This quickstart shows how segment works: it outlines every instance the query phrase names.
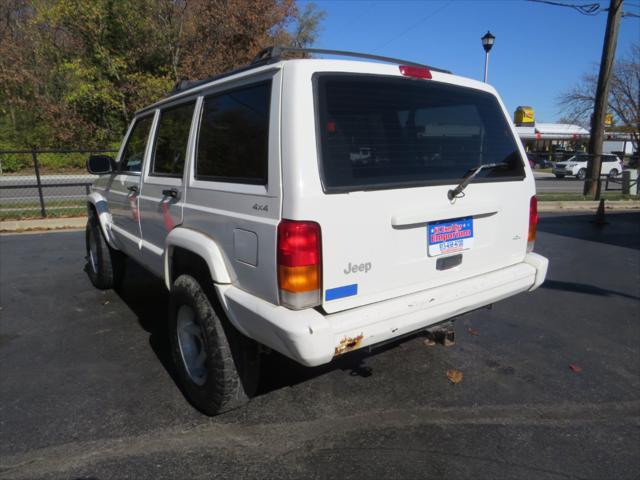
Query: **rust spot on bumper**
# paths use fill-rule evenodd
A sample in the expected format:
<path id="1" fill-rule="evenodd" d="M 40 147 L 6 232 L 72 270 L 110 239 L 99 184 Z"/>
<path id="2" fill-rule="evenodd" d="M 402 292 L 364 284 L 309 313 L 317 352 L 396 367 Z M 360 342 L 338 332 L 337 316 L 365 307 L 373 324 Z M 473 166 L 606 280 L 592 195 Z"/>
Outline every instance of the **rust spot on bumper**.
<path id="1" fill-rule="evenodd" d="M 359 348 L 362 342 L 363 338 L 363 333 L 355 337 L 346 337 L 341 340 L 339 345 L 335 349 L 335 356 L 341 355 L 345 353 Z"/>

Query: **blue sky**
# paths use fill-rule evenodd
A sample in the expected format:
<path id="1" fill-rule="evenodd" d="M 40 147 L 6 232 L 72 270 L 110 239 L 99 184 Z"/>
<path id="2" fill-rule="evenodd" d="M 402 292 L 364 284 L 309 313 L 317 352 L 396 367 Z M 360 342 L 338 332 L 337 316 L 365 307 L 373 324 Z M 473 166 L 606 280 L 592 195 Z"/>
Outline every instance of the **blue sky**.
<path id="1" fill-rule="evenodd" d="M 321 32 L 314 46 L 318 48 L 350 50 L 408 59 L 448 69 L 459 75 L 482 79 L 484 64 L 484 52 L 479 38 L 489 29 L 497 38 L 490 57 L 489 82 L 497 88 L 511 113 L 519 105 L 534 106 L 537 121 L 554 122 L 562 115 L 557 105 L 557 96 L 570 88 L 584 72 L 596 68 L 600 61 L 607 13 L 587 17 L 572 9 L 518 0 L 431 0 L 421 1 L 313 0 L 326 14 Z M 633 42 L 640 43 L 640 18 L 624 17 L 621 24 L 616 56 L 626 53 Z M 625 11 L 640 15 L 640 0 L 625 0 Z M 582 4 L 594 3 L 594 0 L 567 0 L 562 3 Z M 609 0 L 600 0 L 601 8 L 607 8 Z M 307 1 L 299 0 L 300 7 Z"/>

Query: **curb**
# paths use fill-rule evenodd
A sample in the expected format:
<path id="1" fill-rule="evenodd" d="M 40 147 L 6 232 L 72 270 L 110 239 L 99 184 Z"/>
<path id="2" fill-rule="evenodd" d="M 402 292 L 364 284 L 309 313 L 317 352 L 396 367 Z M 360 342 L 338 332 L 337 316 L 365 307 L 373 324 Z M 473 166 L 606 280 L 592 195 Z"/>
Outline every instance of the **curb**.
<path id="1" fill-rule="evenodd" d="M 45 219 L 23 220 L 14 220 L 0 221 L 0 233 L 10 233 L 32 232 L 43 231 L 66 230 L 81 230 L 85 228 L 87 216 L 81 217 L 61 218 Z"/>
<path id="2" fill-rule="evenodd" d="M 0 233 L 11 233 L 63 230 L 81 230 L 85 228 L 86 222 L 86 216 L 78 217 L 47 219 L 21 220 L 14 220 L 0 221 Z M 540 201 L 538 204 L 539 213 L 587 212 L 591 212 L 595 213 L 599 205 L 599 201 Z M 611 212 L 621 212 L 640 211 L 640 201 L 632 200 L 630 201 L 605 201 L 605 210 Z"/>
<path id="3" fill-rule="evenodd" d="M 599 201 L 538 201 L 538 211 L 542 213 L 580 212 L 595 212 L 599 205 Z M 610 201 L 605 201 L 605 210 L 612 212 L 619 212 L 640 211 L 640 201 L 634 200 Z"/>

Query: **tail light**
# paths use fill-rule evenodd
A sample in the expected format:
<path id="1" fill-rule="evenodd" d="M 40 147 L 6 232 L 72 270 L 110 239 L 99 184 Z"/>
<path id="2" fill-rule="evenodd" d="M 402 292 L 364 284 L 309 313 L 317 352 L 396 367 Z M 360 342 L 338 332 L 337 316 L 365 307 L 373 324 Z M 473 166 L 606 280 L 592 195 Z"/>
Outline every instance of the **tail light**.
<path id="1" fill-rule="evenodd" d="M 321 304 L 321 232 L 320 227 L 316 222 L 283 220 L 278 226 L 277 253 L 280 304 L 292 309 L 301 309 Z"/>
<path id="2" fill-rule="evenodd" d="M 407 66 L 401 65 L 403 66 L 399 66 L 400 73 L 405 76 L 415 78 L 432 79 L 432 75 L 430 70 L 426 67 L 412 66 Z"/>
<path id="3" fill-rule="evenodd" d="M 532 196 L 530 200 L 529 223 L 528 235 L 527 252 L 533 251 L 536 235 L 537 230 L 538 218 L 537 200 L 536 196 Z"/>

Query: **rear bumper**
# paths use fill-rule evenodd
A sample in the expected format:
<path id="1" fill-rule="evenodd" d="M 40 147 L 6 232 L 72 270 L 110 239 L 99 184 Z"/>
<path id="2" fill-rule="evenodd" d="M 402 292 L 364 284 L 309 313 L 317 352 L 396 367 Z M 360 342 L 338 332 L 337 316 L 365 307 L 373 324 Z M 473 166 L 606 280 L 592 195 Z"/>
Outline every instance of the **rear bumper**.
<path id="1" fill-rule="evenodd" d="M 549 260 L 535 253 L 528 253 L 522 263 L 458 282 L 381 302 L 327 315 L 315 309 L 296 311 L 273 305 L 231 285 L 216 285 L 221 300 L 233 324 L 246 335 L 308 367 L 329 363 L 335 355 L 395 338 L 501 300 L 521 292 L 532 291 L 542 284 L 546 275 Z"/>

